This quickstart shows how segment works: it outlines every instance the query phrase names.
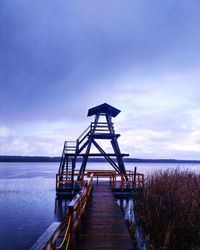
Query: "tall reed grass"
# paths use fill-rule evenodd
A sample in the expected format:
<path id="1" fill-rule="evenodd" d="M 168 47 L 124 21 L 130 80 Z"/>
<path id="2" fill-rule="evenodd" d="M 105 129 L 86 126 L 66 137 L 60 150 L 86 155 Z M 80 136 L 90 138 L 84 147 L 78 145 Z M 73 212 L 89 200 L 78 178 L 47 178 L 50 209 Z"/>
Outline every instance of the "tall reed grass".
<path id="1" fill-rule="evenodd" d="M 143 229 L 147 246 L 148 249 L 167 250 L 177 249 L 179 250 L 200 249 L 200 175 L 189 171 L 184 172 L 177 169 L 173 171 L 168 170 L 163 172 L 158 172 L 147 178 L 144 189 L 139 194 L 136 199 L 135 206 L 136 211 Z"/>

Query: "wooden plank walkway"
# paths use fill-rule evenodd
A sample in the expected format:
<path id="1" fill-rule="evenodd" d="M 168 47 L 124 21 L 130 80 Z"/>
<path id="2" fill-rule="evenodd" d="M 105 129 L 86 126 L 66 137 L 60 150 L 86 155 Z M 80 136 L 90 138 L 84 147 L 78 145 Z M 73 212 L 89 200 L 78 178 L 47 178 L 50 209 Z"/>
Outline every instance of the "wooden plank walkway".
<path id="1" fill-rule="evenodd" d="M 133 244 L 120 208 L 117 204 L 116 200 L 112 192 L 110 187 L 109 182 L 100 182 L 97 184 L 94 183 L 93 187 L 93 191 L 91 197 L 81 221 L 81 225 L 79 234 L 75 237 L 74 244 L 73 243 L 74 250 L 81 250 L 90 249 L 94 250 L 96 249 L 113 250 L 111 249 L 120 250 L 134 250 Z"/>

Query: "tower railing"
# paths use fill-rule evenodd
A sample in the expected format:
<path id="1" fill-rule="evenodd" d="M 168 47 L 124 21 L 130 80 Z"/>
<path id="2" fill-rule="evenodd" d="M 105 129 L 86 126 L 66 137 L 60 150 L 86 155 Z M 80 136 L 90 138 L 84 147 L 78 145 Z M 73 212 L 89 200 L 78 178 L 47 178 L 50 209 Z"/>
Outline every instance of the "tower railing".
<path id="1" fill-rule="evenodd" d="M 112 129 L 114 133 L 114 130 L 113 123 L 109 123 L 109 124 L 106 122 L 97 122 L 99 123 L 92 122 L 91 125 L 91 129 L 92 131 L 95 127 L 95 130 L 93 131 L 98 132 L 102 132 L 106 133 L 104 132 L 110 133 L 110 129 Z"/>
<path id="2" fill-rule="evenodd" d="M 62 154 L 59 168 L 59 172 L 61 172 L 64 161 L 65 155 L 65 150 L 66 140 L 64 143 L 63 150 Z"/>
<path id="3" fill-rule="evenodd" d="M 91 128 L 91 125 L 89 125 L 82 133 L 77 139 L 79 142 L 80 143 L 87 137 L 89 132 L 90 132 Z"/>

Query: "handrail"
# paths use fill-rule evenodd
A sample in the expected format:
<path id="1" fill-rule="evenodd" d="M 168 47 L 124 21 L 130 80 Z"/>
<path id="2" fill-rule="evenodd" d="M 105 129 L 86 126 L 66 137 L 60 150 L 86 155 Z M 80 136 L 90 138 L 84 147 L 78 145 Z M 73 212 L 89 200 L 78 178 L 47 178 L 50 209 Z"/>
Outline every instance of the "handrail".
<path id="1" fill-rule="evenodd" d="M 116 174 L 117 172 L 114 170 L 89 170 L 88 169 L 87 174 L 89 177 L 92 173 L 94 176 L 95 178 L 96 176 L 97 182 L 98 184 L 98 179 L 101 178 L 109 178 L 110 180 L 110 184 L 111 182 L 112 176 Z"/>
<path id="2" fill-rule="evenodd" d="M 65 184 L 69 183 L 70 184 L 72 183 L 71 176 L 71 172 L 66 172 L 68 173 L 60 173 L 56 174 L 56 190 L 60 189 L 59 188 L 59 184 Z M 83 187 L 84 186 L 86 182 L 85 177 L 89 177 L 88 176 L 87 174 L 79 174 L 78 170 L 77 172 L 74 173 L 74 177 L 77 176 L 77 177 L 80 176 L 82 177 L 82 180 L 74 180 L 74 184 L 80 184 L 80 187 Z"/>
<path id="3" fill-rule="evenodd" d="M 86 134 L 88 133 L 86 132 L 89 132 L 91 125 L 89 125 L 82 133 L 77 139 L 78 140 L 82 139 L 80 138 L 82 137 Z"/>
<path id="4" fill-rule="evenodd" d="M 72 218 L 73 217 L 69 217 L 67 228 L 62 242 L 61 243 L 57 248 L 56 246 L 56 249 L 60 249 L 64 244 L 67 238 L 67 246 L 68 248 L 69 243 L 69 238 L 68 233 L 69 231 Z M 68 240 L 67 237 L 67 235 L 68 236 Z"/>
<path id="5" fill-rule="evenodd" d="M 111 178 L 112 182 L 112 189 L 114 192 L 114 189 L 117 183 L 120 183 L 121 191 L 123 192 L 125 187 L 128 186 L 134 189 L 137 187 L 137 188 L 145 186 L 144 185 L 144 174 L 139 173 L 135 173 L 131 171 L 129 172 L 131 173 L 121 174 L 113 174 Z"/>
<path id="6" fill-rule="evenodd" d="M 81 151 L 83 150 L 81 149 L 80 148 L 81 143 L 82 144 L 89 134 L 89 133 L 91 129 L 91 125 L 89 125 L 77 139 L 76 142 L 77 143 L 76 150 L 76 154 L 78 154 L 80 150 Z"/>
<path id="7" fill-rule="evenodd" d="M 59 169 L 59 173 L 61 169 L 62 168 L 62 164 L 64 159 L 65 152 L 65 148 L 66 140 L 64 143 L 63 150 L 60 162 Z"/>
<path id="8" fill-rule="evenodd" d="M 71 249 L 72 247 L 72 241 L 74 232 L 77 231 L 78 227 L 79 227 L 80 223 L 81 216 L 84 211 L 89 199 L 91 193 L 92 187 L 93 178 L 93 174 L 91 174 L 90 178 L 85 187 L 81 189 L 81 190 L 68 205 L 68 214 L 65 218 L 59 225 L 53 233 L 43 248 L 43 250 L 54 250 L 59 249 L 65 245 L 66 245 L 66 250 Z M 56 243 L 57 239 L 62 231 L 63 231 L 63 228 L 66 228 L 65 234 L 63 239 L 59 246 L 57 247 L 56 248 Z"/>
<path id="9" fill-rule="evenodd" d="M 66 172 L 68 173 L 61 173 L 55 174 L 58 176 L 70 176 L 68 175 L 72 173 L 70 172 Z M 88 177 L 87 174 L 79 174 L 79 173 L 77 170 L 75 174 L 73 175 L 75 176 L 79 176 Z"/>
<path id="10" fill-rule="evenodd" d="M 63 163 L 65 158 L 65 154 L 71 152 L 75 152 L 76 150 L 75 146 L 72 146 L 74 147 L 68 145 L 68 144 L 72 144 L 73 142 L 73 144 L 77 141 L 65 141 L 64 144 L 61 158 L 59 168 L 59 172 L 61 171 Z"/>
<path id="11" fill-rule="evenodd" d="M 64 151 L 65 153 L 74 152 L 76 151 L 76 143 L 78 142 L 74 141 L 65 141 L 64 147 Z"/>
<path id="12" fill-rule="evenodd" d="M 111 129 L 114 131 L 113 123 L 109 123 L 109 124 L 106 122 L 102 122 L 94 123 L 96 122 L 91 122 L 91 130 L 93 130 L 95 126 L 95 132 L 98 131 L 106 132 L 110 132 L 110 128 Z"/>

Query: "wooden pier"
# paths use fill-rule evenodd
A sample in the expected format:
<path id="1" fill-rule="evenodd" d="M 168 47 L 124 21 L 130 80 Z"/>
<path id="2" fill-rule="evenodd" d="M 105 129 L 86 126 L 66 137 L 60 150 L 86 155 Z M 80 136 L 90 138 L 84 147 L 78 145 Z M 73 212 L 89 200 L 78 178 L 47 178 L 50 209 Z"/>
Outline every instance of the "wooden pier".
<path id="1" fill-rule="evenodd" d="M 112 192 L 110 187 L 109 182 L 103 182 L 101 181 L 93 185 L 93 191 L 85 213 L 82 218 L 81 225 L 79 230 L 79 234 L 75 237 L 73 249 L 75 250 L 98 249 L 102 249 L 111 250 L 115 249 L 126 250 L 130 250 L 134 249 L 132 241 L 127 227 L 121 211 Z"/>
<path id="2" fill-rule="evenodd" d="M 121 210 L 116 201 L 113 188 L 116 185 L 121 187 L 122 193 L 125 190 L 126 178 L 118 174 L 107 171 L 94 171 L 96 178 L 107 177 L 107 181 L 97 181 L 97 179 L 93 182 L 94 176 L 91 169 L 89 172 L 91 174 L 89 178 L 84 180 L 85 185 L 68 205 L 68 210 L 66 215 L 60 223 L 56 222 L 51 225 L 37 241 L 30 250 L 41 250 L 72 249 L 76 250 L 93 249 L 103 249 L 110 250 L 114 249 L 125 250 L 134 249 L 130 234 Z M 144 175 L 137 173 L 135 178 L 131 178 L 136 182 L 127 182 L 129 192 L 131 191 L 137 191 L 137 189 L 142 187 L 144 183 Z M 129 173 L 129 179 L 133 174 L 134 173 Z"/>

